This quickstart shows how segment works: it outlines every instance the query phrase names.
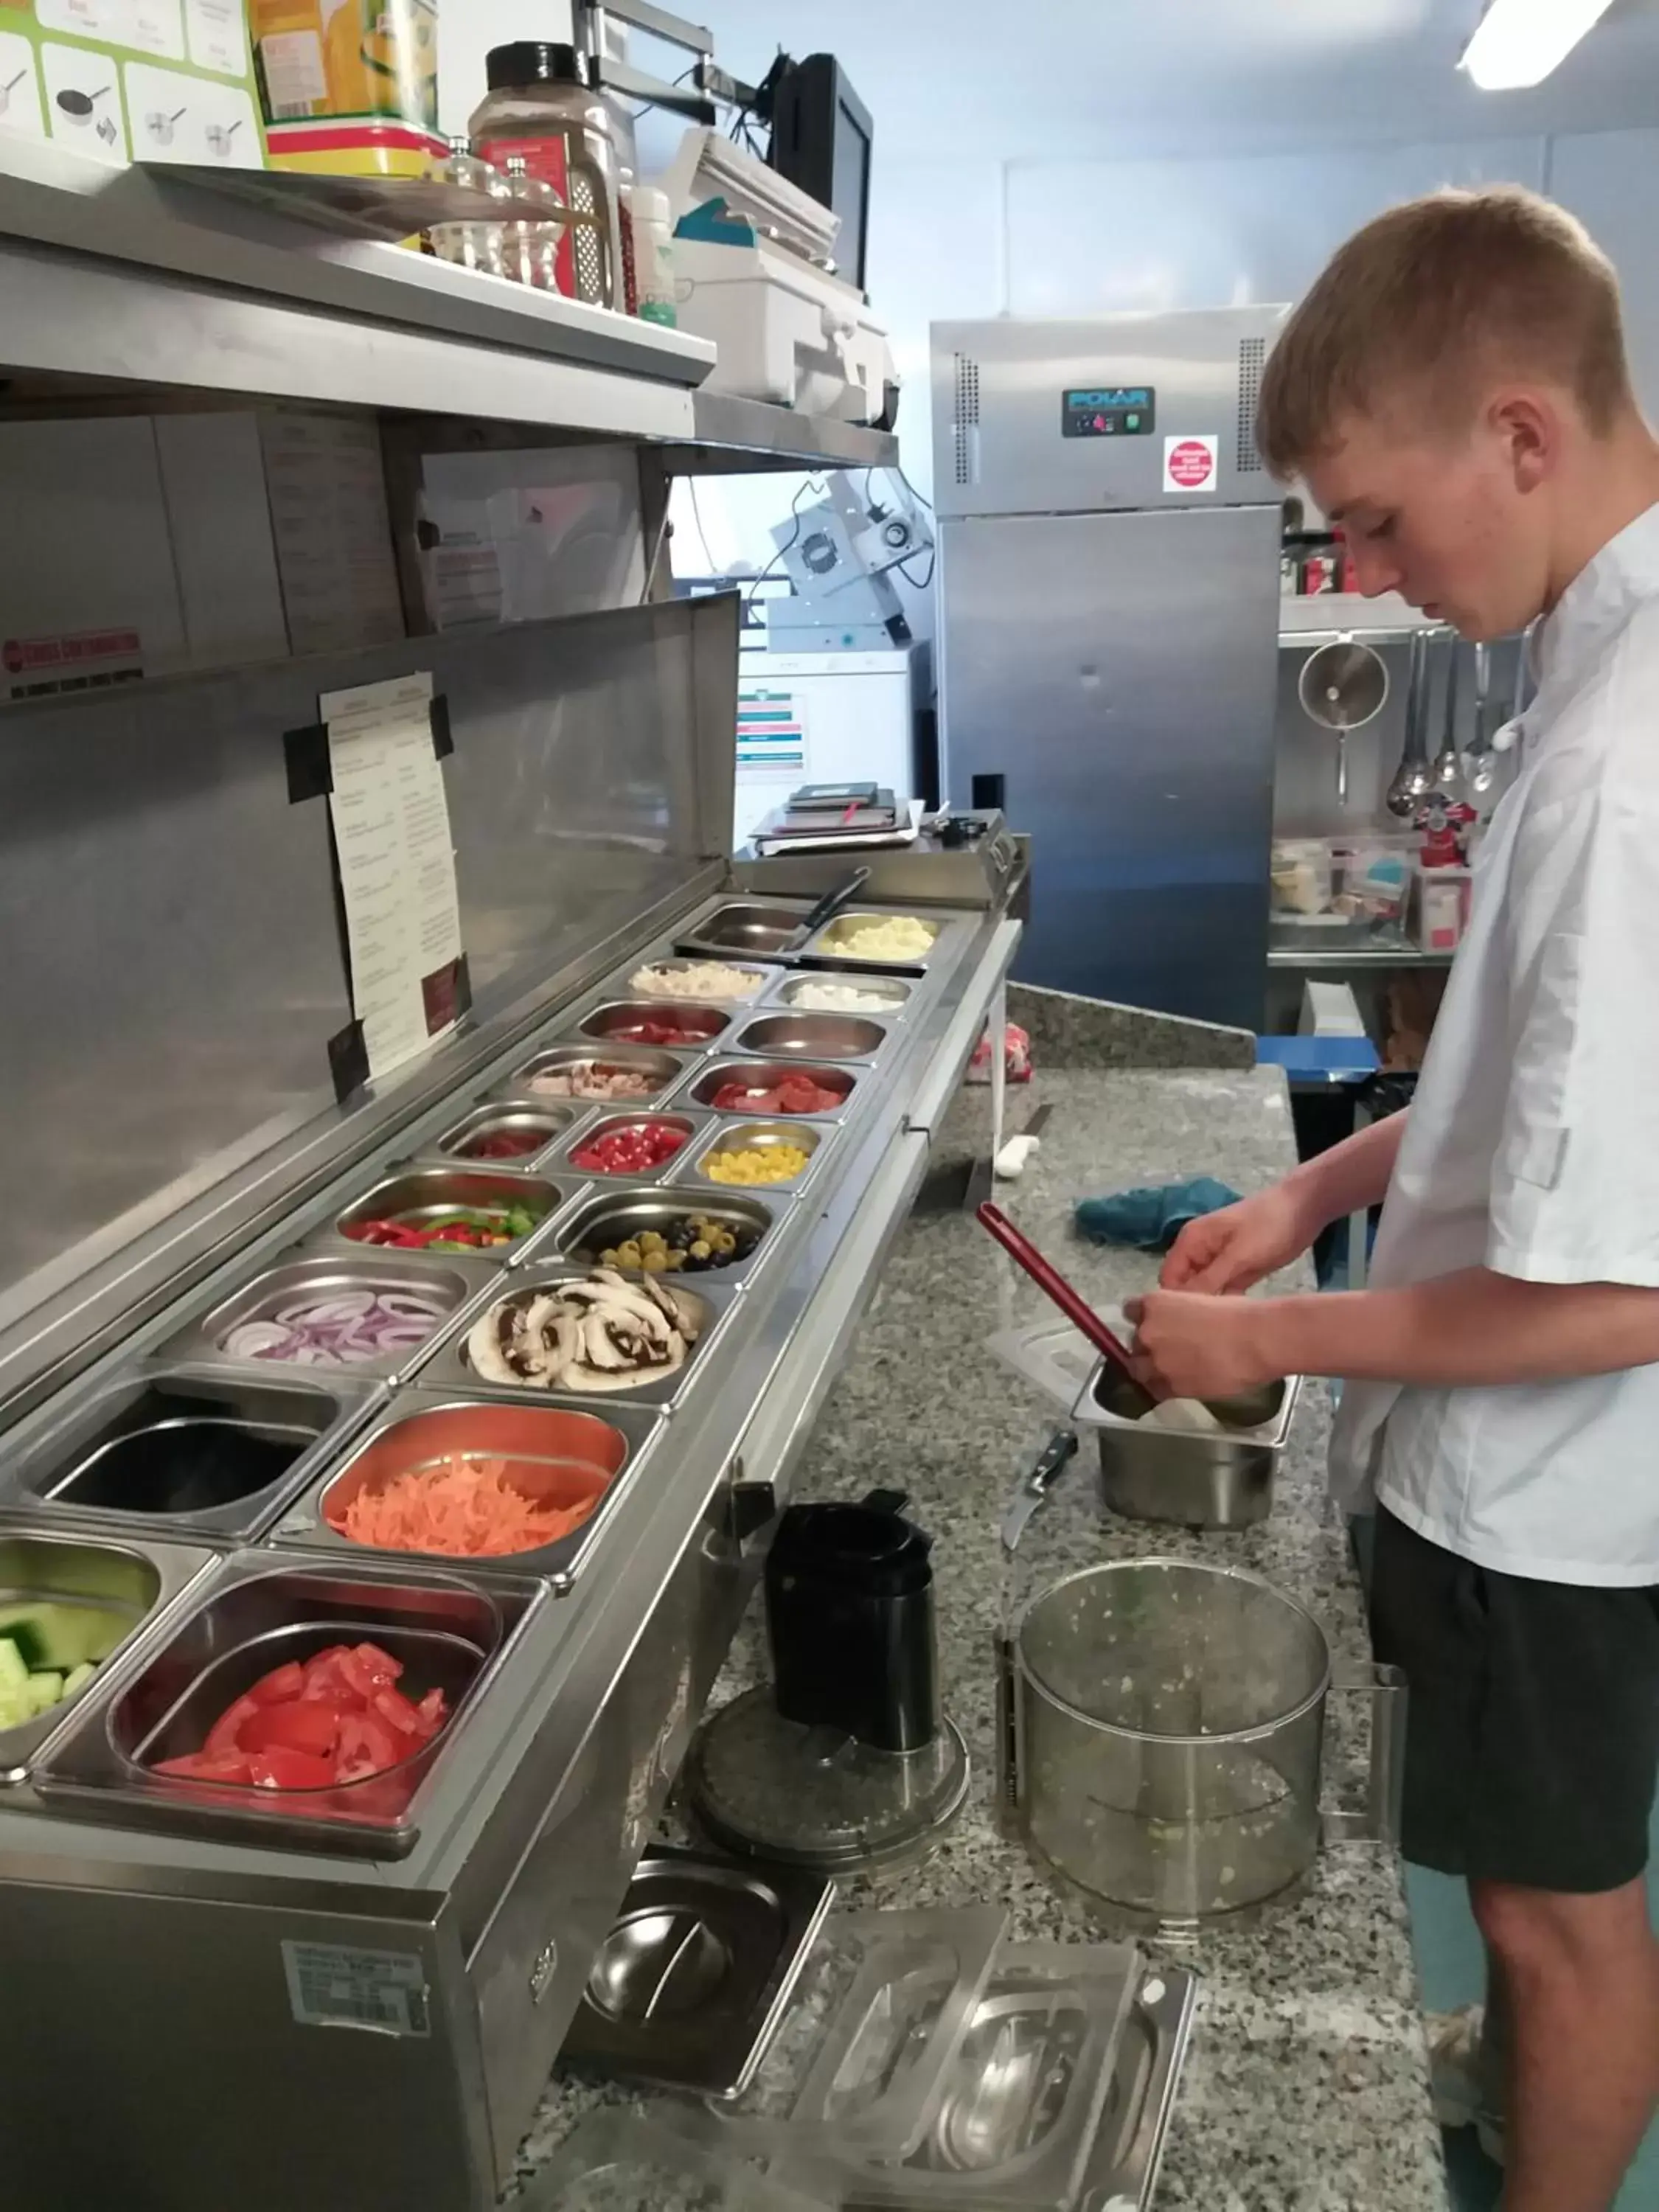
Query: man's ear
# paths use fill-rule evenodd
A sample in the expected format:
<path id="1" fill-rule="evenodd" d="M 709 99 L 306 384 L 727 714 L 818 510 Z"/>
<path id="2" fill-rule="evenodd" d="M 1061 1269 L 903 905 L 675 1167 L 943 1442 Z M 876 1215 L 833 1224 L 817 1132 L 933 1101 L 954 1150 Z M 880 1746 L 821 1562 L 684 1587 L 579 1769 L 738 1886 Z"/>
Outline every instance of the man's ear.
<path id="1" fill-rule="evenodd" d="M 1513 390 L 1500 393 L 1490 404 L 1487 419 L 1490 427 L 1503 443 L 1518 492 L 1533 492 L 1553 473 L 1559 464 L 1562 445 L 1562 426 L 1559 412 L 1547 398 L 1532 390 Z"/>

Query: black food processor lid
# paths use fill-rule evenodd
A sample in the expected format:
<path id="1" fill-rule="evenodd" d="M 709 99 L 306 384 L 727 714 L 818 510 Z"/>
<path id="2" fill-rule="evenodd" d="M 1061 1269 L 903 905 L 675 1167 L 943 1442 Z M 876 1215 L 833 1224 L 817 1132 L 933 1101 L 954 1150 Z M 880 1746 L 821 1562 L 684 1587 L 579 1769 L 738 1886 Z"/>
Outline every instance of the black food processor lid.
<path id="1" fill-rule="evenodd" d="M 945 1717 L 929 1745 L 907 1754 L 881 1751 L 836 1732 L 790 1721 L 778 1711 L 771 1684 L 763 1684 L 744 1693 L 709 1717 L 695 1735 L 686 1763 L 686 1785 L 692 1809 L 708 1834 L 729 1850 L 830 1872 L 860 1872 L 900 1857 L 951 1822 L 965 1801 L 969 1771 L 966 1745 L 955 1723 Z"/>
<path id="2" fill-rule="evenodd" d="M 495 91 L 541 83 L 585 82 L 575 49 L 571 45 L 538 41 L 519 41 L 490 49 L 486 57 L 486 81 L 489 90 Z"/>

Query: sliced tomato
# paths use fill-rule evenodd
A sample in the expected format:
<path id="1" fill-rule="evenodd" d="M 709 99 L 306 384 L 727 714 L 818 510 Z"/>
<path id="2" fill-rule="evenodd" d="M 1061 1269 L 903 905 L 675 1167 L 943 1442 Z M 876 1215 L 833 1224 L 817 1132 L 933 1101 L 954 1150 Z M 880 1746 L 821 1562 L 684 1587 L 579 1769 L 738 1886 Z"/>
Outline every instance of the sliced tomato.
<path id="1" fill-rule="evenodd" d="M 401 1663 L 373 1643 L 363 1643 L 342 1654 L 338 1666 L 346 1682 L 365 1705 L 372 1705 L 376 1692 L 382 1688 L 393 1686 L 404 1670 Z"/>
<path id="2" fill-rule="evenodd" d="M 264 1707 L 244 1725 L 239 1740 L 242 1749 L 250 1753 L 262 1753 L 279 1749 L 300 1753 L 324 1759 L 333 1754 L 338 1740 L 342 1716 L 339 1708 L 326 1698 L 296 1699 L 277 1705 Z"/>
<path id="3" fill-rule="evenodd" d="M 335 1767 L 332 1759 L 297 1750 L 275 1747 L 248 1759 L 249 1777 L 255 1787 L 279 1791 L 331 1788 L 335 1780 Z"/>
<path id="4" fill-rule="evenodd" d="M 350 1646 L 340 1644 L 326 1648 L 303 1663 L 304 1686 L 300 1694 L 303 1699 L 325 1698 L 337 1703 L 351 1697 L 351 1689 L 342 1670 L 342 1662 L 350 1655 Z"/>
<path id="5" fill-rule="evenodd" d="M 236 1698 L 215 1723 L 208 1735 L 203 1749 L 210 1758 L 222 1758 L 234 1754 L 241 1749 L 240 1733 L 241 1728 L 262 1710 L 252 1695 L 244 1695 Z"/>
<path id="6" fill-rule="evenodd" d="M 382 1771 L 398 1763 L 401 1754 L 391 1731 L 384 1722 L 371 1714 L 347 1712 L 342 1715 L 339 1741 L 335 1760 L 335 1780 L 347 1783 Z"/>
<path id="7" fill-rule="evenodd" d="M 247 1694 L 257 1705 L 266 1705 L 299 1698 L 305 1684 L 305 1669 L 299 1662 L 290 1662 L 270 1671 L 252 1685 Z"/>
<path id="8" fill-rule="evenodd" d="M 372 1702 L 374 1712 L 390 1727 L 403 1757 L 425 1740 L 428 1733 L 418 1707 L 395 1688 L 388 1685 L 378 1690 Z"/>
<path id="9" fill-rule="evenodd" d="M 447 1718 L 447 1703 L 442 1690 L 435 1687 L 424 1695 L 416 1707 L 424 1731 L 428 1738 L 437 1734 Z"/>
<path id="10" fill-rule="evenodd" d="M 246 1785 L 251 1779 L 251 1762 L 246 1755 L 237 1753 L 215 1758 L 204 1753 L 192 1753 L 157 1763 L 152 1771 L 183 1778 Z"/>

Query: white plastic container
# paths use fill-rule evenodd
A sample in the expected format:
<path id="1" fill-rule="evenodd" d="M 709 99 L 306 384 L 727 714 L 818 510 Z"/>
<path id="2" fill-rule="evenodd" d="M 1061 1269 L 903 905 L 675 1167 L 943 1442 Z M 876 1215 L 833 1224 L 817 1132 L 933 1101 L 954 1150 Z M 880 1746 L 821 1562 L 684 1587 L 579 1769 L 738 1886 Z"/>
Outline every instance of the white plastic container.
<path id="1" fill-rule="evenodd" d="M 1410 933 L 1413 940 L 1425 953 L 1452 953 L 1460 945 L 1468 924 L 1473 875 L 1468 867 L 1449 866 L 1429 868 L 1419 866 L 1414 880 Z"/>
<path id="2" fill-rule="evenodd" d="M 653 187 L 639 185 L 628 197 L 627 213 L 631 228 L 637 316 L 669 328 L 678 325 L 674 244 L 671 204 L 666 194 Z"/>

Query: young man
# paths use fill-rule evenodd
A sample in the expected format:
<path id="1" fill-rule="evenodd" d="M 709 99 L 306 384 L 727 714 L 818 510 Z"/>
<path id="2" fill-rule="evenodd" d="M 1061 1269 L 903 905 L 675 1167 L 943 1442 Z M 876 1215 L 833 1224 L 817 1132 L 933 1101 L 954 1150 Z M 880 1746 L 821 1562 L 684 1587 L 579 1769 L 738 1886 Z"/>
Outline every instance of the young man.
<path id="1" fill-rule="evenodd" d="M 1505 2212 L 1606 2212 L 1659 2098 L 1659 1961 L 1643 1881 L 1659 1745 L 1659 453 L 1632 392 L 1613 270 L 1572 218 L 1528 193 L 1445 191 L 1383 215 L 1343 247 L 1284 330 L 1264 379 L 1260 438 L 1276 474 L 1301 474 L 1346 538 L 1367 592 L 1395 591 L 1471 639 L 1493 639 L 1539 622 L 1530 647 L 1540 690 L 1522 719 L 1522 764 L 1480 850 L 1471 927 L 1453 970 L 1413 1106 L 1301 1167 L 1278 1187 L 1188 1228 L 1134 1317 L 1143 1379 L 1169 1394 L 1214 1397 L 1295 1372 L 1344 1378 L 1333 1480 L 1344 1504 L 1378 1504 L 1372 1619 L 1377 1650 L 1410 1678 L 1405 1848 L 1413 1859 L 1468 1877 L 1506 2044 Z M 1354 1295 L 1235 1297 L 1309 1249 L 1322 1226 L 1387 1197 L 1368 1288 Z"/>

